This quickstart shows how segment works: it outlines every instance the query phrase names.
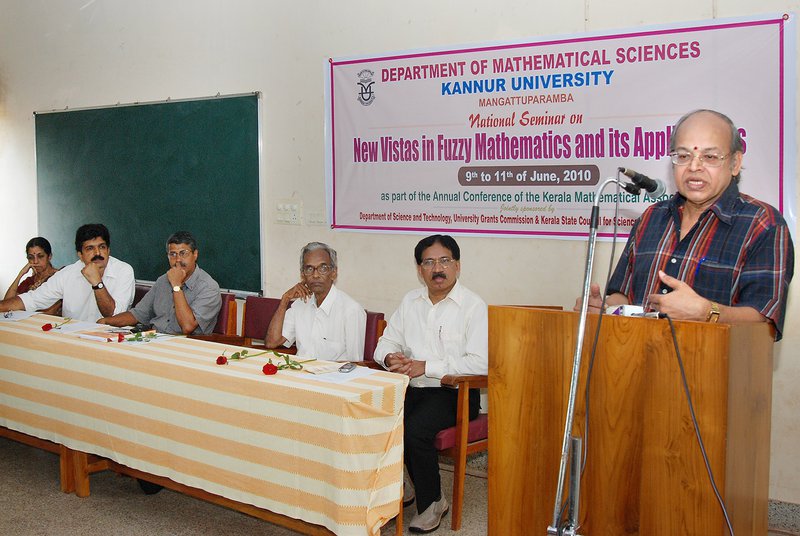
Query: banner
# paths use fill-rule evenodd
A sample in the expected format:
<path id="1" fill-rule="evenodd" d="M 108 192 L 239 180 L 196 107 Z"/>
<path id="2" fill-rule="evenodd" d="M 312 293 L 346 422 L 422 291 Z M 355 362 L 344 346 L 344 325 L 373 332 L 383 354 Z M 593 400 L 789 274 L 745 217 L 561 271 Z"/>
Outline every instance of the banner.
<path id="1" fill-rule="evenodd" d="M 330 222 L 333 228 L 392 232 L 515 235 L 573 238 L 587 236 L 591 206 L 598 198 L 601 209 L 599 236 L 610 236 L 616 222 L 623 236 L 652 199 L 618 190 L 613 183 L 601 192 L 599 186 L 622 166 L 662 180 L 668 189 L 662 200 L 675 191 L 668 152 L 672 126 L 685 112 L 706 107 L 725 113 L 737 124 L 745 143 L 741 190 L 780 209 L 794 227 L 795 171 L 794 150 L 795 85 L 794 16 L 784 16 L 712 21 L 614 33 L 541 39 L 535 42 L 495 44 L 455 50 L 434 50 L 346 59 L 331 59 L 326 70 L 326 174 Z M 619 218 L 614 219 L 614 203 L 620 202 Z"/>

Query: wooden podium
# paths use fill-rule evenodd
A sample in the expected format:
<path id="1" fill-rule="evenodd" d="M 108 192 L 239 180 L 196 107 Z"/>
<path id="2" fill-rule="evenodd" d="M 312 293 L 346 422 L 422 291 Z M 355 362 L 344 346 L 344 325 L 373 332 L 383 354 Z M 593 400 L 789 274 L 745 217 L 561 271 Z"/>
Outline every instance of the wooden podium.
<path id="1" fill-rule="evenodd" d="M 714 495 L 695 435 L 667 320 L 604 316 L 591 381 L 588 438 L 584 432 L 586 374 L 599 316 L 591 314 L 587 326 L 575 422 L 589 454 L 581 483 L 580 520 L 581 536 L 658 535 L 723 535 L 728 533 L 721 510 Z M 579 313 L 515 307 L 489 306 L 489 535 L 545 535 L 552 519 Z M 700 430 L 720 494 L 724 497 L 736 536 L 767 534 L 773 337 L 767 324 L 724 325 L 694 322 L 673 322 Z"/>

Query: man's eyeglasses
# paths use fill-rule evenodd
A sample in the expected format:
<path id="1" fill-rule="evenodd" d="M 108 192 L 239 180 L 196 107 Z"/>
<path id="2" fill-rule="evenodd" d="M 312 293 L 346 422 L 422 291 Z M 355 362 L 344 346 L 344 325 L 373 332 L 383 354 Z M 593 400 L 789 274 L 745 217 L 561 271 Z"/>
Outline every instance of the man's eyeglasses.
<path id="1" fill-rule="evenodd" d="M 331 272 L 333 268 L 327 264 L 322 264 L 318 266 L 304 265 L 301 271 L 304 275 L 309 276 L 313 275 L 315 271 L 324 276 Z"/>
<path id="2" fill-rule="evenodd" d="M 168 253 L 168 257 L 172 259 L 174 259 L 180 257 L 181 259 L 185 259 L 189 257 L 190 256 L 192 252 L 191 251 L 187 249 L 182 249 L 184 250 L 176 251 L 169 251 Z"/>
<path id="3" fill-rule="evenodd" d="M 424 269 L 429 270 L 433 268 L 437 262 L 439 264 L 446 270 L 454 261 L 454 259 L 447 257 L 441 257 L 437 259 L 429 258 L 422 260 L 421 265 Z"/>
<path id="4" fill-rule="evenodd" d="M 711 153 L 696 154 L 688 151 L 676 151 L 669 154 L 673 164 L 677 166 L 684 166 L 688 165 L 696 158 L 698 158 L 702 166 L 707 167 L 714 168 L 722 166 L 723 162 L 730 154 L 722 155 Z"/>

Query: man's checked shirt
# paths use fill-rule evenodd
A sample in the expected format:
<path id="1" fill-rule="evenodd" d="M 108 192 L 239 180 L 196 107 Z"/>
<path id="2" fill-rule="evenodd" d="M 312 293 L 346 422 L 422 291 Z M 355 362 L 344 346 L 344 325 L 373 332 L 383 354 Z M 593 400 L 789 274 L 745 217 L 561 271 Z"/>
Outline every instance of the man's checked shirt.
<path id="1" fill-rule="evenodd" d="M 776 341 L 781 338 L 789 284 L 793 275 L 794 259 L 793 243 L 785 220 L 774 207 L 739 192 L 737 184 L 733 182 L 715 203 L 701 215 L 695 226 L 680 240 L 681 213 L 686 199 L 679 194 L 647 208 L 635 224 L 606 292 L 610 294 L 618 292 L 626 295 L 630 303 L 648 308 L 648 295 L 656 293 L 666 293 L 671 290 L 661 283 L 658 277 L 659 270 L 686 283 L 701 296 L 724 305 L 751 306 L 772 322 L 776 329 Z"/>

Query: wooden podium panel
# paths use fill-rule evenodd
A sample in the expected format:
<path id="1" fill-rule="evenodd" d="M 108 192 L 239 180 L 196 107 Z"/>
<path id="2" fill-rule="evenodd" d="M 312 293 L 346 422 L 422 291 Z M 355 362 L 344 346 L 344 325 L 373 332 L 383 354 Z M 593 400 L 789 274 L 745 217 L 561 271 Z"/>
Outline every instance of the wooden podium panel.
<path id="1" fill-rule="evenodd" d="M 588 438 L 584 430 L 586 377 L 599 316 L 589 315 L 574 423 L 588 450 L 587 463 L 581 483 L 581 536 L 628 535 L 727 535 L 724 519 L 711 486 L 695 435 L 667 320 L 604 316 L 591 380 Z M 489 535 L 498 536 L 515 534 L 544 535 L 552 519 L 578 320 L 578 313 L 525 308 L 489 306 Z M 725 325 L 694 322 L 674 322 L 697 419 L 718 489 L 725 500 L 736 535 L 766 534 L 768 490 L 773 340 L 768 324 Z"/>

